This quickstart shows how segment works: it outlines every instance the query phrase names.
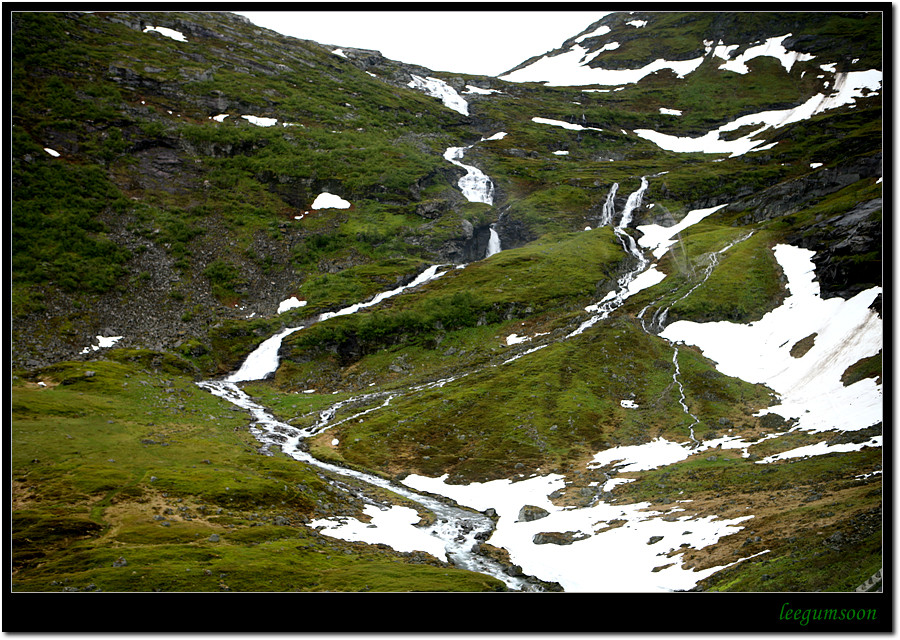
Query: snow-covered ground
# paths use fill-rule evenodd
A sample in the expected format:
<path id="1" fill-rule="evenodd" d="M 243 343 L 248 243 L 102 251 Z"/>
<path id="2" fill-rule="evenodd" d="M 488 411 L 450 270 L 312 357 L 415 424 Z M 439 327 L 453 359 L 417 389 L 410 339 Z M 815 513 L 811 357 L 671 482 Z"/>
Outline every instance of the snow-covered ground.
<path id="1" fill-rule="evenodd" d="M 533 117 L 532 121 L 539 124 L 543 124 L 560 127 L 566 129 L 579 131 L 584 130 L 591 130 L 602 131 L 602 129 L 593 127 L 587 127 L 562 121 L 539 117 Z"/>
<path id="2" fill-rule="evenodd" d="M 728 153 L 732 158 L 749 152 L 768 149 L 773 145 L 765 145 L 765 140 L 758 137 L 765 131 L 808 119 L 817 114 L 845 105 L 852 105 L 856 99 L 881 90 L 882 74 L 878 69 L 836 74 L 831 93 L 815 95 L 802 104 L 791 109 L 760 112 L 746 115 L 697 137 L 675 136 L 647 129 L 635 129 L 635 134 L 652 142 L 663 149 L 677 152 Z M 756 124 L 753 131 L 733 140 L 720 139 L 720 134 Z"/>
<path id="3" fill-rule="evenodd" d="M 351 206 L 350 202 L 336 195 L 326 192 L 322 192 L 315 199 L 311 206 L 311 210 L 317 210 L 334 208 L 339 209 L 345 209 Z"/>
<path id="4" fill-rule="evenodd" d="M 280 303 L 278 307 L 277 312 L 279 314 L 283 313 L 291 309 L 303 307 L 307 304 L 307 300 L 300 300 L 295 296 L 285 300 Z"/>
<path id="5" fill-rule="evenodd" d="M 164 36 L 180 42 L 188 42 L 184 35 L 184 34 L 176 30 L 164 27 L 154 26 L 148 26 L 143 29 L 143 33 L 153 32 L 157 32 Z"/>
<path id="6" fill-rule="evenodd" d="M 658 59 L 640 68 L 634 69 L 605 69 L 601 67 L 589 67 L 588 63 L 603 52 L 599 51 L 590 53 L 581 44 L 574 44 L 568 51 L 554 56 L 544 56 L 533 63 L 516 71 L 503 75 L 501 79 L 512 82 L 543 82 L 550 86 L 615 85 L 620 85 L 636 83 L 647 75 L 663 69 L 672 69 L 680 78 L 693 71 L 704 61 L 703 57 L 681 61 L 670 61 Z"/>
<path id="7" fill-rule="evenodd" d="M 656 259 L 660 259 L 676 241 L 675 237 L 681 232 L 699 222 L 728 204 L 723 204 L 714 207 L 689 211 L 681 221 L 670 227 L 664 227 L 660 225 L 641 225 L 636 228 L 643 234 L 638 240 L 638 244 L 646 249 L 650 249 Z"/>
<path id="8" fill-rule="evenodd" d="M 669 340 L 698 346 L 706 356 L 715 361 L 718 370 L 725 374 L 768 386 L 780 395 L 780 404 L 769 408 L 769 412 L 798 420 L 798 427 L 810 431 L 842 430 L 847 431 L 863 429 L 881 421 L 883 414 L 882 388 L 870 377 L 845 387 L 840 378 L 847 368 L 864 358 L 877 355 L 883 344 L 883 322 L 870 306 L 881 291 L 881 287 L 873 287 L 847 300 L 837 297 L 822 300 L 815 276 L 812 251 L 788 245 L 777 245 L 773 251 L 787 278 L 789 295 L 781 306 L 767 314 L 759 321 L 744 325 L 727 322 L 698 323 L 681 321 L 669 325 L 660 335 Z M 796 358 L 789 353 L 796 342 L 815 333 L 814 345 L 802 357 Z"/>
<path id="9" fill-rule="evenodd" d="M 417 490 L 443 495 L 479 511 L 494 508 L 498 516 L 496 528 L 488 543 L 509 550 L 512 561 L 521 567 L 525 573 L 545 580 L 559 582 L 568 592 L 646 592 L 688 589 L 722 567 L 696 571 L 683 568 L 679 555 L 667 556 L 687 545 L 692 548 L 703 548 L 740 529 L 742 523 L 752 515 L 723 521 L 714 517 L 669 516 L 649 509 L 649 503 L 614 505 L 601 502 L 586 508 L 556 507 L 547 496 L 565 487 L 564 476 L 552 474 L 518 481 L 501 480 L 463 485 L 446 484 L 446 476 L 434 478 L 410 474 L 403 483 Z M 568 534 L 572 544 L 535 543 L 535 535 L 548 532 Z M 518 514 L 525 504 L 539 507 L 549 512 L 546 517 L 530 521 L 521 521 Z M 619 527 L 609 523 L 617 520 L 624 521 Z"/>
<path id="10" fill-rule="evenodd" d="M 733 59 L 732 52 L 737 49 L 739 45 L 722 45 L 721 40 L 713 49 L 713 42 L 705 42 L 707 53 L 713 52 L 715 56 L 726 61 L 718 67 L 721 69 L 743 74 L 749 73 L 749 68 L 745 65 L 748 61 L 760 57 L 767 56 L 777 58 L 788 73 L 795 62 L 812 60 L 816 56 L 788 50 L 783 45 L 783 41 L 788 38 L 791 34 L 768 38 L 763 44 L 750 47 Z"/>
<path id="11" fill-rule="evenodd" d="M 98 335 L 96 337 L 98 344 L 85 347 L 81 352 L 81 354 L 86 354 L 92 351 L 97 351 L 102 348 L 111 348 L 124 337 L 122 336 L 112 336 L 106 337 Z"/>

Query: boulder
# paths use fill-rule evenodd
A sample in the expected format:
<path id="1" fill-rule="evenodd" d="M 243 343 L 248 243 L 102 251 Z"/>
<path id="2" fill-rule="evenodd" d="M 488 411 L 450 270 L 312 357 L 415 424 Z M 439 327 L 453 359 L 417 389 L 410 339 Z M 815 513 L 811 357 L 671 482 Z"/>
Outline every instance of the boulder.
<path id="1" fill-rule="evenodd" d="M 518 521 L 523 521 L 525 522 L 537 520 L 548 516 L 550 512 L 540 507 L 532 505 L 524 505 L 520 510 L 518 516 Z"/>
<path id="2" fill-rule="evenodd" d="M 574 542 L 588 538 L 589 535 L 578 532 L 567 531 L 569 532 L 543 532 L 533 535 L 533 544 L 546 544 L 569 545 Z"/>

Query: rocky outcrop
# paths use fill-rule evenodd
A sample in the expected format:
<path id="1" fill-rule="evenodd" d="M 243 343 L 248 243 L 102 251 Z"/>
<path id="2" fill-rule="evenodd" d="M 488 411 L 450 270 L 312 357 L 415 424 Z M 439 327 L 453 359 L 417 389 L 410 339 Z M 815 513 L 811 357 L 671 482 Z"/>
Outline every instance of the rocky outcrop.
<path id="1" fill-rule="evenodd" d="M 823 299 L 837 296 L 848 298 L 869 287 L 882 284 L 882 226 L 881 213 L 883 205 L 881 197 L 858 204 L 850 211 L 820 221 L 802 232 L 788 238 L 788 242 L 816 251 L 813 261 L 816 265 L 816 273 Z"/>
<path id="2" fill-rule="evenodd" d="M 759 222 L 794 213 L 814 204 L 823 198 L 862 179 L 881 177 L 883 161 L 881 151 L 870 155 L 851 159 L 834 167 L 822 168 L 800 178 L 779 183 L 769 188 L 755 193 L 750 197 L 739 200 L 726 207 L 727 211 L 736 212 L 747 211 L 748 213 L 737 220 L 736 224 L 743 225 Z M 699 206 L 714 206 L 720 202 L 713 202 Z"/>

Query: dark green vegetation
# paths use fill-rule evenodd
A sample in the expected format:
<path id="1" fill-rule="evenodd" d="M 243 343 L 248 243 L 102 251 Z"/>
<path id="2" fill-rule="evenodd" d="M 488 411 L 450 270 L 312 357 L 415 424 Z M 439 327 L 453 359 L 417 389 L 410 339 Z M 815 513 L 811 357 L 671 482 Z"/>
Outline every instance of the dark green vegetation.
<path id="1" fill-rule="evenodd" d="M 113 591 L 378 591 L 479 590 L 504 588 L 502 584 L 488 577 L 449 567 L 423 554 L 407 554 L 329 539 L 304 525 L 312 518 L 335 513 L 360 514 L 360 502 L 333 488 L 320 474 L 281 455 L 261 456 L 242 413 L 231 411 L 215 398 L 195 385 L 179 360 L 158 353 L 110 352 L 116 360 L 85 364 L 65 363 L 42 370 L 29 379 L 14 378 L 12 408 L 13 588 L 28 591 L 92 590 Z"/>
<path id="2" fill-rule="evenodd" d="M 622 43 L 596 60 L 636 68 L 656 59 L 700 57 L 705 39 L 742 46 L 792 32 L 788 48 L 817 56 L 786 69 L 772 57 L 754 58 L 746 75 L 723 70 L 713 55 L 683 79 L 664 69 L 618 91 L 601 92 L 423 70 L 348 48 L 346 59 L 315 43 L 283 37 L 225 13 L 45 13 L 11 14 L 11 228 L 13 575 L 15 589 L 190 590 L 496 590 L 501 583 L 429 559 L 327 538 L 305 525 L 318 516 L 360 514 L 361 502 L 282 454 L 261 455 L 244 416 L 193 383 L 233 371 L 256 346 L 283 327 L 310 325 L 285 340 L 277 374 L 245 388 L 280 418 L 305 427 L 334 402 L 372 393 L 339 411 L 337 421 L 371 408 L 364 418 L 342 423 L 308 443 L 318 457 L 393 477 L 414 472 L 465 482 L 556 471 L 577 479 L 597 450 L 663 438 L 681 442 L 733 432 L 750 437 L 788 428 L 753 415 L 770 403 L 769 389 L 722 375 L 694 348 L 679 349 L 680 383 L 697 424 L 682 410 L 671 345 L 644 329 L 637 314 L 669 308 L 668 320 L 751 322 L 778 305 L 786 294 L 772 247 L 785 242 L 814 249 L 822 294 L 846 296 L 881 283 L 881 94 L 763 134 L 774 148 L 738 155 L 669 152 L 632 133 L 637 128 L 695 137 L 751 112 L 790 109 L 827 90 L 835 76 L 820 67 L 833 62 L 841 72 L 881 68 L 881 14 L 641 13 L 605 17 L 612 34 L 582 42 L 590 53 L 612 39 Z M 751 513 L 770 553 L 712 576 L 704 588 L 726 590 L 839 590 L 852 588 L 880 566 L 880 477 L 855 478 L 876 469 L 881 451 L 870 450 L 761 465 L 729 454 L 666 466 L 616 490 L 617 499 L 673 501 L 680 490 L 695 497 L 700 513 Z M 650 185 L 632 225 L 676 223 L 693 209 L 728 205 L 685 231 L 656 267 L 667 276 L 583 334 L 565 340 L 632 265 L 610 228 L 597 225 L 613 184 L 617 215 L 644 175 Z M 473 145 L 462 160 L 488 173 L 496 187 L 494 205 L 467 202 L 456 185 L 462 171 L 442 158 L 447 147 Z M 498 93 L 465 95 L 471 116 L 463 116 L 407 85 L 411 75 L 439 75 L 461 93 L 469 83 Z M 315 323 L 317 317 L 405 284 L 432 264 L 444 265 L 439 279 L 362 312 Z M 759 458 L 817 441 L 816 435 L 789 433 L 752 449 Z M 710 554 L 689 557 L 698 566 L 730 563 L 749 533 L 741 532 Z M 843 383 L 881 377 L 880 355 L 848 368 Z M 322 191 L 350 201 L 350 209 L 309 209 Z M 98 336 L 124 336 L 117 349 L 82 352 Z M 482 261 L 491 224 L 500 235 L 504 251 Z M 181 30 L 187 43 L 142 30 L 151 25 Z M 577 131 L 534 122 L 536 116 L 595 128 Z M 277 305 L 293 295 L 307 304 L 279 315 Z M 244 115 L 278 120 L 273 127 L 256 126 Z M 641 30 L 624 24 L 625 19 L 649 20 Z M 777 511 L 767 497 L 780 495 L 786 507 Z"/>

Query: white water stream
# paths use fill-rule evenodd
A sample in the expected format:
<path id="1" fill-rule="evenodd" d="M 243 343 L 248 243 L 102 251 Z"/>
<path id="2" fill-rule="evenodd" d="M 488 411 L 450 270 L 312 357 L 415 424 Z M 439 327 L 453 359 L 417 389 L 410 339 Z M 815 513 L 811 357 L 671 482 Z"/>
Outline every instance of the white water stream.
<path id="1" fill-rule="evenodd" d="M 436 515 L 433 524 L 415 529 L 407 526 L 401 537 L 413 537 L 412 549 L 426 550 L 436 557 L 465 569 L 490 575 L 503 581 L 510 589 L 522 591 L 541 590 L 526 578 L 508 575 L 505 567 L 474 550 L 480 541 L 488 538 L 495 527 L 490 518 L 481 513 L 451 505 L 380 477 L 319 461 L 304 450 L 301 441 L 335 425 L 330 423 L 339 408 L 347 403 L 370 400 L 382 395 L 389 395 L 382 405 L 356 414 L 335 424 L 354 418 L 388 405 L 394 395 L 375 393 L 337 403 L 321 413 L 318 421 L 308 428 L 300 429 L 276 419 L 263 407 L 252 400 L 236 383 L 263 379 L 275 371 L 279 363 L 279 351 L 284 338 L 304 327 L 285 328 L 261 343 L 246 359 L 237 371 L 224 379 L 198 382 L 198 386 L 249 412 L 255 421 L 250 430 L 262 445 L 261 452 L 268 453 L 269 446 L 280 446 L 283 452 L 296 460 L 345 477 L 350 477 L 371 485 L 384 488 L 418 503 Z M 447 271 L 439 272 L 440 264 L 426 270 L 409 284 L 377 295 L 370 301 L 350 306 L 336 312 L 323 313 L 312 323 L 324 321 L 335 316 L 348 315 L 441 276 Z M 372 503 L 366 509 L 373 521 L 389 522 L 393 530 L 399 518 L 405 518 L 409 508 Z M 452 378 L 410 389 L 416 391 L 446 384 Z M 319 526 L 328 526 L 329 521 L 318 521 Z M 412 514 L 411 526 L 419 517 Z M 390 536 L 395 544 L 397 539 L 395 534 Z"/>
<path id="2" fill-rule="evenodd" d="M 449 147 L 444 154 L 444 158 L 453 164 L 466 170 L 466 175 L 459 179 L 458 186 L 469 202 L 481 202 L 489 205 L 493 204 L 493 195 L 494 189 L 492 181 L 479 168 L 459 162 L 467 150 L 475 145 L 470 145 L 466 147 Z"/>
<path id="3" fill-rule="evenodd" d="M 644 194 L 649 186 L 646 177 L 642 177 L 639 189 L 630 194 L 623 209 L 622 216 L 619 222 L 612 230 L 620 241 L 627 254 L 636 260 L 635 266 L 619 278 L 616 290 L 612 291 L 599 303 L 586 307 L 586 311 L 595 314 L 576 329 L 568 337 L 578 335 L 598 322 L 606 318 L 623 304 L 626 299 L 635 292 L 632 283 L 647 270 L 649 262 L 631 235 L 626 230 L 632 219 L 633 212 L 641 203 Z M 604 207 L 603 220 L 609 218 L 610 222 L 614 213 L 613 199 L 618 186 L 616 182 L 611 190 Z"/>
<path id="4" fill-rule="evenodd" d="M 255 421 L 252 432 L 265 447 L 280 446 L 283 452 L 298 461 L 327 471 L 331 473 L 355 479 L 382 488 L 414 501 L 435 514 L 434 523 L 421 528 L 416 549 L 425 548 L 438 558 L 465 569 L 490 575 L 501 580 L 510 588 L 516 590 L 537 590 L 526 579 L 507 575 L 505 568 L 492 560 L 473 551 L 473 547 L 489 536 L 493 530 L 493 523 L 489 517 L 476 511 L 456 507 L 378 476 L 319 461 L 303 450 L 301 441 L 323 429 L 322 420 L 308 429 L 299 429 L 276 419 L 264 408 L 255 402 L 232 381 L 199 381 L 199 386 L 249 412 Z M 399 508 L 402 514 L 403 507 L 389 507 L 371 502 L 372 506 L 380 512 L 389 512 Z M 422 544 L 422 538 L 434 537 L 434 542 Z M 277 349 L 270 352 L 277 367 Z"/>

